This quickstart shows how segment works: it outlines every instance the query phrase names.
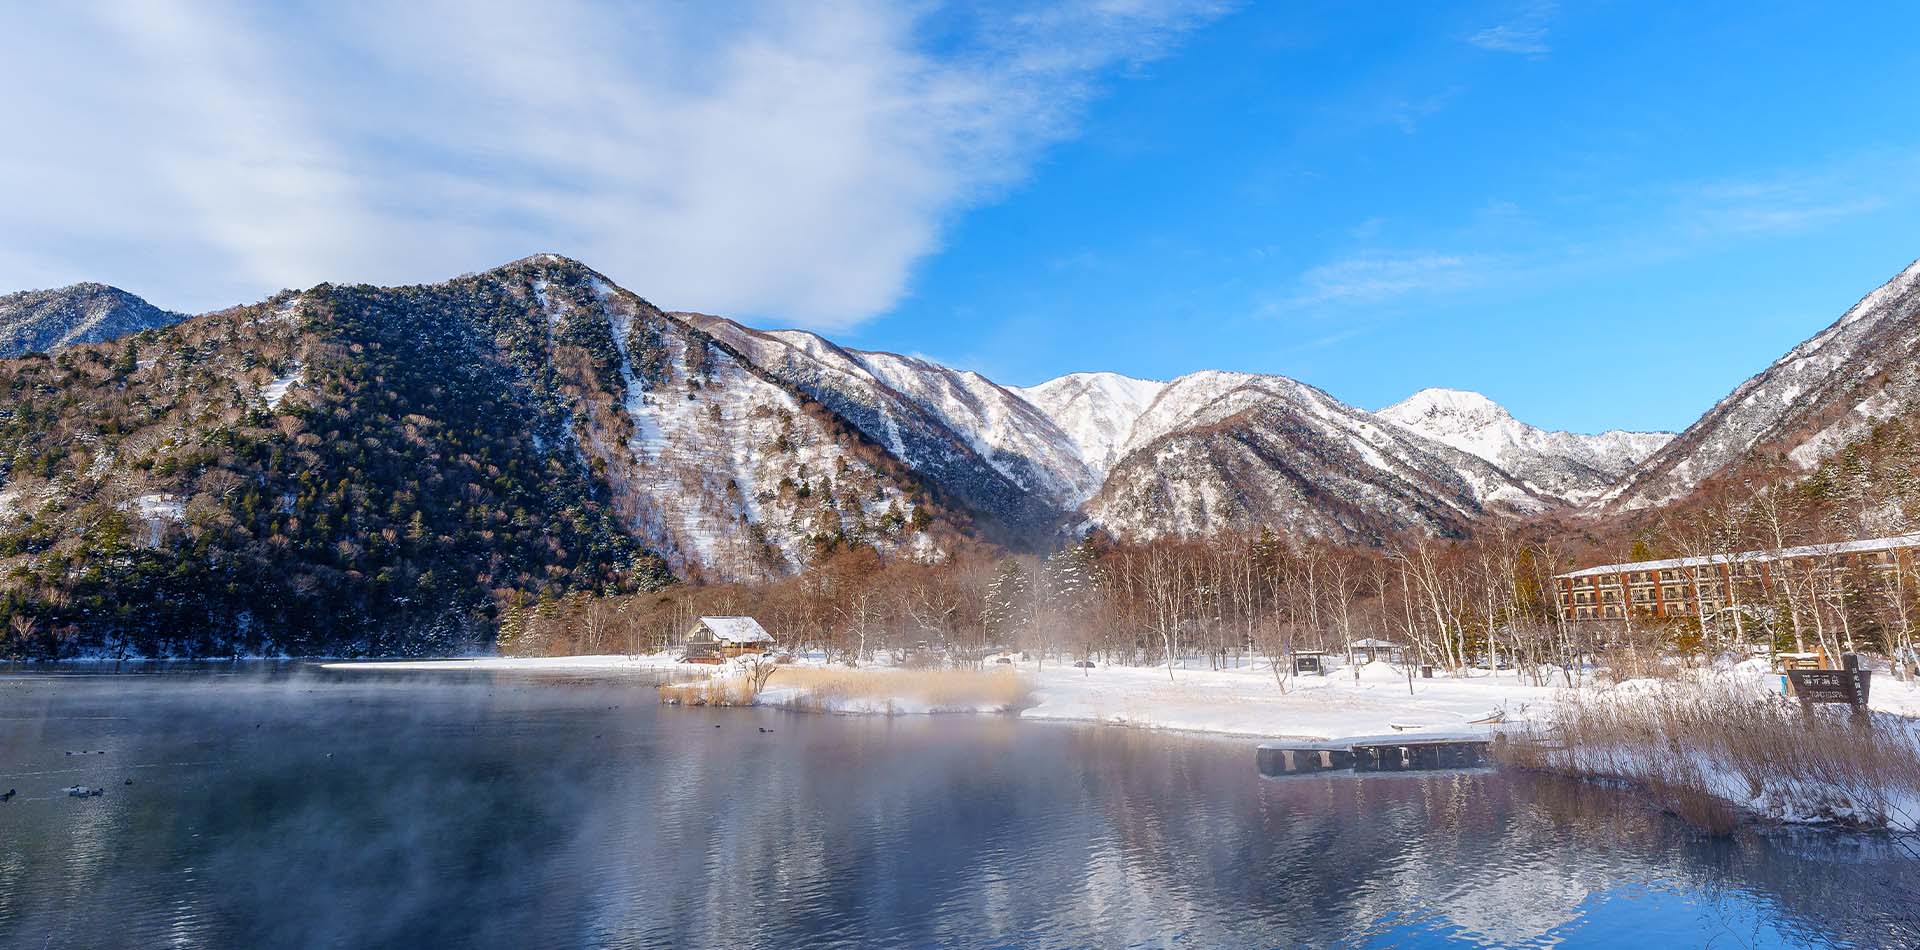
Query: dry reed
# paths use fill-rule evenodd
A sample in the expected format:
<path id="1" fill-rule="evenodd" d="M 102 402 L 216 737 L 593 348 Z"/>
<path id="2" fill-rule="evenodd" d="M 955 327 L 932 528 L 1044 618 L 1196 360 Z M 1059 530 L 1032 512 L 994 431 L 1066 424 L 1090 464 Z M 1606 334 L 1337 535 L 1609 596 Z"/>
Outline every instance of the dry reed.
<path id="1" fill-rule="evenodd" d="M 739 674 L 713 676 L 703 680 L 662 685 L 657 689 L 663 703 L 700 706 L 712 705 L 719 706 L 751 705 L 753 699 L 751 684 L 746 676 Z"/>
<path id="2" fill-rule="evenodd" d="M 1911 720 L 1881 715 L 1870 728 L 1823 709 L 1810 716 L 1789 699 L 1739 693 L 1732 689 L 1692 684 L 1584 695 L 1571 691 L 1556 708 L 1547 731 L 1507 743 L 1501 756 L 1510 765 L 1581 778 L 1624 782 L 1645 790 L 1664 808 L 1706 832 L 1725 834 L 1747 814 L 1778 821 L 1829 822 L 1864 828 L 1912 829 L 1920 815 L 1920 734 Z"/>
<path id="3" fill-rule="evenodd" d="M 1016 709 L 1031 703 L 1031 682 L 1012 671 L 851 669 L 781 666 L 768 681 L 765 695 L 774 705 L 811 711 L 838 711 L 853 710 L 889 712 L 995 709 Z M 750 705 L 757 699 L 745 675 L 724 673 L 705 680 L 660 687 L 663 702 L 691 705 Z"/>

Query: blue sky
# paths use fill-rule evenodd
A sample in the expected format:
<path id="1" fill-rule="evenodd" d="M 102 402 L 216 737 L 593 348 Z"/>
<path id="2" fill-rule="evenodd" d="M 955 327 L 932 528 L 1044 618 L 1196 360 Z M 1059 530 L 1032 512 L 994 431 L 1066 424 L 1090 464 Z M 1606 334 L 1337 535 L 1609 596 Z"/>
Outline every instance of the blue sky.
<path id="1" fill-rule="evenodd" d="M 1054 148 L 1016 192 L 959 220 L 898 307 L 852 334 L 855 343 L 936 354 L 1022 384 L 1072 369 L 1110 369 L 1158 378 L 1201 367 L 1284 373 L 1372 409 L 1428 384 L 1482 390 L 1534 423 L 1566 428 L 1678 427 L 1920 255 L 1914 47 L 1902 39 L 1916 24 L 1825 8 L 1745 10 L 1737 17 L 1676 4 L 1525 6 L 1278 4 L 1246 7 L 1189 36 L 1175 53 L 1114 84 L 1074 139 Z"/>
<path id="2" fill-rule="evenodd" d="M 18 38 L 0 73 L 0 125 L 19 133 L 0 159 L 0 289 L 104 279 L 176 309 L 203 310 L 325 280 L 394 283 L 440 279 L 547 249 L 574 255 L 662 305 L 818 329 L 847 344 L 927 355 L 1018 385 L 1091 368 L 1162 379 L 1205 367 L 1288 374 L 1371 409 L 1430 385 L 1482 390 L 1534 424 L 1581 430 L 1678 427 L 1920 255 L 1920 124 L 1914 123 L 1919 7 L 1633 3 L 1382 4 L 1095 0 L 997 6 L 844 2 L 626 5 L 491 2 L 15 5 L 0 10 L 0 34 Z"/>

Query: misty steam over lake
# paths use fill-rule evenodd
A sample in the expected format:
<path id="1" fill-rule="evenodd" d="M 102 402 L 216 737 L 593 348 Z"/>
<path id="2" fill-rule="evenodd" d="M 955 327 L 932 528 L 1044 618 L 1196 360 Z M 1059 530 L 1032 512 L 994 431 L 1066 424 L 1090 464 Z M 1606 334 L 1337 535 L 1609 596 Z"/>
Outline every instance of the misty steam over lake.
<path id="1" fill-rule="evenodd" d="M 0 947 L 473 947 L 1688 946 L 1911 946 L 1920 865 L 1888 839 L 1827 833 L 1744 833 L 1732 840 L 1705 840 L 1622 792 L 1484 771 L 1369 777 L 1260 778 L 1249 742 L 962 716 L 882 719 L 659 707 L 650 681 L 322 671 L 293 664 L 130 673 L 25 671 L 0 676 L 0 789 L 18 793 L 0 806 Z M 101 797 L 69 798 L 72 785 L 104 788 Z"/>

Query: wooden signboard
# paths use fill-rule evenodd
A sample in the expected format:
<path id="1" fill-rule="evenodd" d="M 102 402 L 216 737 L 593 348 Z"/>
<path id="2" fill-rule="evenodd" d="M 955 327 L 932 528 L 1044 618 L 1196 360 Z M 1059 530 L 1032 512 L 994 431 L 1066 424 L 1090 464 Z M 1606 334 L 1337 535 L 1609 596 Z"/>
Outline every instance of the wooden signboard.
<path id="1" fill-rule="evenodd" d="M 1866 707 L 1868 701 L 1871 672 L 1863 669 L 1819 670 L 1796 669 L 1786 672 L 1795 696 L 1804 704 L 1845 704 L 1858 708 Z"/>

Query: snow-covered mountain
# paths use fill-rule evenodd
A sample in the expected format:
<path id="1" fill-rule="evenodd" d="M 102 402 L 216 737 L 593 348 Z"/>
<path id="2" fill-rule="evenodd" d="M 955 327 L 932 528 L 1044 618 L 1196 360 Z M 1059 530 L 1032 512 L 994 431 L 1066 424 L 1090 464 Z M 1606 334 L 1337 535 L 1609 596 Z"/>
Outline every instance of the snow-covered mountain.
<path id="1" fill-rule="evenodd" d="M 1556 505 L 1485 460 L 1338 401 L 1312 386 L 1281 376 L 1207 371 L 1180 377 L 1162 388 L 1133 424 L 1102 487 L 1085 509 L 1092 522 L 1123 538 L 1200 537 L 1213 532 L 1271 527 L 1340 540 L 1376 541 L 1402 531 L 1455 535 L 1489 512 L 1532 513 Z"/>
<path id="2" fill-rule="evenodd" d="M 1017 543 L 1049 540 L 1069 510 L 1096 488 L 1098 477 L 1081 460 L 1069 438 L 1045 414 L 1013 392 L 973 372 L 956 370 L 917 358 L 842 348 L 812 333 L 791 330 L 758 331 L 723 318 L 698 314 L 673 314 L 731 348 L 761 372 L 820 403 L 969 510 L 991 537 Z"/>
<path id="3" fill-rule="evenodd" d="M 930 535 L 906 529 L 909 520 L 926 502 L 913 485 L 914 473 L 871 446 L 864 446 L 836 419 L 706 330 L 655 307 L 574 261 L 543 255 L 483 275 L 528 300 L 557 339 L 604 336 L 612 342 L 612 378 L 603 381 L 612 397 L 597 404 L 590 394 L 578 414 L 588 426 L 578 436 L 582 453 L 598 461 L 627 524 L 641 542 L 679 572 L 731 579 L 782 574 L 810 561 L 819 546 L 853 538 L 888 552 L 928 557 L 939 549 Z"/>
<path id="4" fill-rule="evenodd" d="M 166 326 L 187 319 L 185 315 L 159 309 L 141 298 L 117 288 L 97 283 L 81 283 L 58 289 L 21 292 L 0 296 L 0 357 L 11 357 L 81 343 L 103 342 L 146 329 Z"/>
<path id="5" fill-rule="evenodd" d="M 719 316 L 663 311 L 577 262 L 539 254 L 491 271 L 438 284 L 352 291 L 397 321 L 419 312 L 475 336 L 474 350 L 513 364 L 518 401 L 538 400 L 551 420 L 526 437 L 591 473 L 631 539 L 684 575 L 731 578 L 783 573 L 838 545 L 856 543 L 907 556 L 933 556 L 971 538 L 1022 548 L 1044 548 L 1076 523 L 1102 527 L 1121 537 L 1147 538 L 1275 527 L 1328 538 L 1373 541 L 1404 531 L 1456 535 L 1491 515 L 1652 505 L 1677 497 L 1756 448 L 1777 449 L 1808 465 L 1890 414 L 1920 405 L 1920 263 L 1870 295 L 1838 322 L 1738 389 L 1684 435 L 1616 431 L 1593 435 L 1539 430 L 1478 393 L 1430 388 L 1375 413 L 1348 405 L 1309 385 L 1281 376 L 1202 370 L 1165 383 L 1089 371 L 1018 389 L 922 358 L 842 347 L 807 331 L 753 329 Z M 0 298 L 15 346 L 56 346 L 181 321 L 111 287 L 83 286 Z M 297 389 L 296 404 L 317 398 L 304 335 L 235 358 L 268 411 Z M 277 295 L 249 320 L 282 321 L 331 298 L 321 289 Z"/>
<path id="6" fill-rule="evenodd" d="M 1682 498 L 1707 479 L 1734 466 L 1757 451 L 1780 453 L 1803 467 L 1811 467 L 1865 433 L 1877 422 L 1920 408 L 1920 260 L 1871 292 L 1832 324 L 1735 389 L 1677 437 L 1655 452 L 1593 504 L 1600 510 L 1641 509 Z"/>
<path id="7" fill-rule="evenodd" d="M 1599 496 L 1635 466 L 1673 438 L 1673 433 L 1614 430 L 1595 435 L 1543 430 L 1515 419 L 1506 409 L 1480 393 L 1430 387 L 1376 413 L 1380 417 L 1496 465 L 1540 495 L 1578 506 Z"/>
<path id="8" fill-rule="evenodd" d="M 1110 372 L 1086 372 L 1066 375 L 1016 392 L 1050 418 L 1071 441 L 1075 453 L 1097 478 L 1088 495 L 1117 461 L 1133 431 L 1134 424 L 1164 388 L 1167 383 L 1137 379 Z M 1075 503 L 1086 500 L 1083 494 Z"/>

